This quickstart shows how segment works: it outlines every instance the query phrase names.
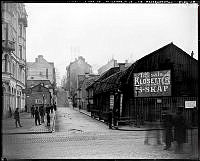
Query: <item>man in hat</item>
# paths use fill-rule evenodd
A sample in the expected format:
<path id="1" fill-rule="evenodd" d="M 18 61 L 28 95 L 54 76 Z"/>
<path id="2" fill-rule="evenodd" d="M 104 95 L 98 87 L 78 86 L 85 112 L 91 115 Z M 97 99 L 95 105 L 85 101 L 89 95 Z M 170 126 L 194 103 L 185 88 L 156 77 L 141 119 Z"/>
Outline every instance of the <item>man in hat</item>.
<path id="1" fill-rule="evenodd" d="M 16 127 L 17 128 L 18 127 L 17 124 L 17 122 L 19 126 L 22 127 L 20 122 L 20 118 L 19 111 L 18 112 L 19 108 L 16 108 L 15 113 L 14 111 L 14 116 Z"/>

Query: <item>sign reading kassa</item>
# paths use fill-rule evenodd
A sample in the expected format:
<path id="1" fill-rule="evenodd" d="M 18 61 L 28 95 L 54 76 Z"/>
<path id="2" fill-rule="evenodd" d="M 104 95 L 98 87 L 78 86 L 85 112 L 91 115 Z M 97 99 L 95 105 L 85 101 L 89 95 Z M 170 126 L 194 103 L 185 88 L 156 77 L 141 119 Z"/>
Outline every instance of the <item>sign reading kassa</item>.
<path id="1" fill-rule="evenodd" d="M 164 70 L 162 71 L 156 71 L 148 72 L 134 73 L 134 89 L 135 97 L 151 97 L 156 96 L 171 96 L 171 71 L 169 70 Z"/>

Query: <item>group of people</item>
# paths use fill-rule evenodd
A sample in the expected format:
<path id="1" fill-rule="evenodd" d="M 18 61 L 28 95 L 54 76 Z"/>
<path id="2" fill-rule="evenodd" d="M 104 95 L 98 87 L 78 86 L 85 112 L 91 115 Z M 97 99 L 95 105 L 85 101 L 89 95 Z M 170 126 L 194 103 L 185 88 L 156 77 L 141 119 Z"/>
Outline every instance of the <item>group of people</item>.
<path id="1" fill-rule="evenodd" d="M 45 112 L 46 114 L 47 126 L 50 126 L 50 113 L 54 113 L 53 112 L 54 109 L 56 112 L 56 107 L 55 103 L 54 105 L 51 105 L 47 104 L 46 108 L 43 106 L 38 106 L 32 105 L 31 110 L 31 117 L 34 118 L 35 118 L 35 125 L 37 126 L 38 124 L 41 125 L 41 123 L 44 123 Z"/>

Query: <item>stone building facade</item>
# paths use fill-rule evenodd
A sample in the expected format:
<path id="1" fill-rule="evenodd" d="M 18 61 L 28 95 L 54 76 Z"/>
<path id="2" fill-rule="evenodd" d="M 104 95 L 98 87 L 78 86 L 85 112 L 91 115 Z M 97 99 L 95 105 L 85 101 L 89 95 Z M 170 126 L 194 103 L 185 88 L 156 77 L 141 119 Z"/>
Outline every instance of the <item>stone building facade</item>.
<path id="1" fill-rule="evenodd" d="M 28 112 L 31 112 L 31 107 L 32 105 L 39 106 L 43 106 L 44 104 L 45 109 L 48 104 L 51 104 L 51 97 L 52 99 L 51 92 L 50 93 L 49 88 L 45 87 L 44 84 L 39 84 L 35 86 L 28 89 L 27 94 L 27 108 Z"/>
<path id="2" fill-rule="evenodd" d="M 38 55 L 38 58 L 35 59 L 35 62 L 27 62 L 27 80 L 50 80 L 50 81 L 52 84 L 56 83 L 56 79 L 54 63 L 52 62 L 48 62 L 48 61 L 44 59 L 43 55 Z"/>
<path id="3" fill-rule="evenodd" d="M 78 88 L 77 83 L 78 75 L 84 75 L 86 73 L 90 73 L 88 74 L 92 73 L 92 69 L 91 65 L 88 64 L 82 56 L 79 56 L 78 59 L 76 57 L 75 61 L 70 63 L 69 66 L 66 67 L 67 73 L 67 82 L 66 80 L 67 86 L 66 88 L 69 92 L 70 90 L 70 95 L 73 96 L 76 92 L 76 91 Z"/>
<path id="4" fill-rule="evenodd" d="M 25 79 L 26 57 L 26 36 L 27 18 L 27 14 L 25 9 L 25 5 L 22 3 L 13 3 L 1 2 L 2 24 L 2 92 L 3 90 L 2 97 L 3 117 L 7 117 L 9 113 L 10 108 L 12 112 L 18 107 L 21 111 L 25 109 L 25 93 L 23 92 L 25 88 Z"/>
<path id="5" fill-rule="evenodd" d="M 53 62 L 49 62 L 44 59 L 43 56 L 44 55 L 38 55 L 38 58 L 35 59 L 35 62 L 27 62 L 27 89 L 32 87 L 32 86 L 40 84 L 44 84 L 49 90 L 51 94 L 51 99 L 50 103 L 52 104 L 57 101 L 54 100 L 56 93 L 55 91 L 56 87 L 56 76 L 54 64 Z"/>
<path id="6" fill-rule="evenodd" d="M 119 67 L 119 63 L 117 62 L 118 61 L 112 58 L 109 62 L 108 60 L 108 63 L 102 66 L 98 69 L 98 74 L 101 75 L 110 69 L 115 67 Z M 129 67 L 131 64 L 132 63 L 128 63 L 128 60 L 125 60 L 125 67 Z"/>

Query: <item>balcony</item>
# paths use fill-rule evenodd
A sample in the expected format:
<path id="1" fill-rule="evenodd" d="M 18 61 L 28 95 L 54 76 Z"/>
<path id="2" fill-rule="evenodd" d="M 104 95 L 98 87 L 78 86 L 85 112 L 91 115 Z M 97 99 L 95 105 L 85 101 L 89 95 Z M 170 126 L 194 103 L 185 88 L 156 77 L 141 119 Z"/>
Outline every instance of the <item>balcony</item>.
<path id="1" fill-rule="evenodd" d="M 11 51 L 15 51 L 15 42 L 8 40 L 2 40 L 2 47 L 4 50 Z"/>
<path id="2" fill-rule="evenodd" d="M 26 27 L 28 26 L 27 22 L 27 18 L 25 17 L 21 18 L 18 19 L 19 24 L 20 22 L 24 24 L 25 28 Z"/>
<path id="3" fill-rule="evenodd" d="M 20 67 L 25 68 L 26 64 L 26 62 L 24 60 L 20 59 L 18 59 L 19 65 Z"/>

